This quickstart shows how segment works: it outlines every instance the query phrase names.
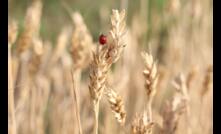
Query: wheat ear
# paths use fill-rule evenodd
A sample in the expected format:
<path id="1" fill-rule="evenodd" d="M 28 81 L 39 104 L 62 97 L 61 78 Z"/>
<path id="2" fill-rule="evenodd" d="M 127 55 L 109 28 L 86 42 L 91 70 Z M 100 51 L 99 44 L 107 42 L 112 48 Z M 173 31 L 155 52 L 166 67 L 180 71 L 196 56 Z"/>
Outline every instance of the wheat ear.
<path id="1" fill-rule="evenodd" d="M 17 42 L 18 48 L 17 46 L 18 53 L 22 53 L 23 52 L 29 48 L 32 42 L 34 36 L 38 36 L 39 29 L 40 25 L 40 22 L 42 10 L 42 4 L 41 0 L 37 0 L 33 1 L 32 5 L 28 8 L 25 20 L 24 30 L 21 35 L 19 39 L 18 40 L 18 44 Z"/>
<path id="2" fill-rule="evenodd" d="M 158 80 L 157 69 L 156 62 L 154 62 L 152 55 L 145 52 L 142 52 L 141 54 L 143 58 L 145 64 L 145 68 L 143 72 L 143 74 L 145 78 L 145 85 L 147 96 L 147 102 L 148 112 L 150 120 L 151 122 L 152 120 L 152 108 L 151 108 L 153 97 L 155 96 L 156 92 L 156 87 Z"/>
<path id="3" fill-rule="evenodd" d="M 141 115 L 137 115 L 137 113 L 132 123 L 131 132 L 131 134 L 152 134 L 152 128 L 154 124 L 148 117 L 147 112 L 145 112 Z"/>
<path id="4" fill-rule="evenodd" d="M 98 132 L 98 124 L 99 106 L 99 102 L 102 96 L 105 86 L 107 75 L 107 73 L 113 63 L 115 63 L 119 58 L 122 52 L 122 48 L 124 47 L 122 38 L 124 34 L 125 24 L 125 19 L 124 21 L 125 14 L 125 10 L 124 10 L 120 13 L 116 10 L 112 10 L 111 23 L 112 28 L 109 35 L 108 43 L 100 49 L 98 45 L 96 53 L 93 53 L 93 60 L 90 67 L 90 82 L 89 87 L 90 95 L 93 101 L 94 110 L 95 116 L 95 122 L 94 133 L 97 134 Z"/>
<path id="5" fill-rule="evenodd" d="M 88 30 L 80 13 L 76 12 L 75 11 L 72 15 L 72 18 L 75 28 L 72 34 L 72 41 L 71 47 L 72 57 L 74 65 L 74 70 L 78 70 L 87 67 L 90 62 L 91 57 L 90 52 L 90 50 L 93 44 L 92 38 Z"/>
<path id="6" fill-rule="evenodd" d="M 124 43 L 124 39 L 126 31 L 125 26 L 126 28 L 125 15 L 125 10 L 123 10 L 120 12 L 117 10 L 112 10 L 111 21 L 111 29 L 108 35 L 108 40 L 107 45 L 105 45 L 102 49 L 108 50 L 107 51 L 106 57 L 107 59 L 111 59 L 110 61 L 113 63 L 117 62 L 117 61 L 120 57 L 123 49 L 126 45 Z"/>
<path id="7" fill-rule="evenodd" d="M 165 134 L 172 134 L 176 133 L 177 128 L 178 126 L 179 120 L 181 116 L 184 112 L 188 112 L 188 107 L 187 103 L 189 99 L 189 94 L 188 96 L 186 82 L 183 75 L 179 75 L 181 76 L 177 78 L 175 82 L 174 80 L 173 83 L 172 83 L 176 90 L 176 92 L 171 102 L 167 102 L 165 106 L 165 108 L 163 112 L 163 126 L 162 133 Z"/>
<path id="8" fill-rule="evenodd" d="M 16 50 L 18 54 L 20 62 L 19 60 L 19 62 L 16 79 L 15 85 L 15 99 L 16 101 L 17 100 L 21 93 L 21 87 L 17 86 L 18 85 L 22 85 L 20 84 L 24 82 L 22 81 L 26 81 L 27 69 L 27 64 L 30 52 L 29 54 L 28 51 L 31 46 L 33 42 L 34 37 L 38 37 L 40 24 L 42 9 L 42 4 L 41 0 L 34 0 L 31 4 L 31 5 L 27 10 L 25 18 L 24 26 L 24 30 L 19 37 L 17 42 L 16 45 Z"/>
<path id="9" fill-rule="evenodd" d="M 152 55 L 145 52 L 142 52 L 141 55 L 143 58 L 145 64 L 145 68 L 143 72 L 143 74 L 145 78 L 145 85 L 147 96 L 147 103 L 146 103 L 148 111 L 148 115 L 147 112 L 144 112 L 143 115 L 136 115 L 134 121 L 132 122 L 132 126 L 131 133 L 134 134 L 152 134 L 152 130 L 154 123 L 152 117 L 152 100 L 156 93 L 156 86 L 158 79 L 157 71 L 156 62 L 153 61 L 153 59 Z"/>
<path id="10" fill-rule="evenodd" d="M 97 52 L 98 53 L 93 53 L 93 60 L 90 66 L 90 73 L 89 78 L 90 76 L 89 90 L 91 98 L 93 102 L 93 108 L 95 116 L 95 122 L 94 133 L 97 134 L 98 128 L 98 122 L 99 106 L 99 102 L 101 98 L 103 91 L 105 87 L 105 85 L 108 69 L 110 68 L 111 64 L 108 64 L 104 58 L 103 59 L 104 54 L 102 51 L 101 53 Z M 103 54 L 101 54 L 102 52 Z"/>
<path id="11" fill-rule="evenodd" d="M 70 11 L 69 13 L 71 17 L 74 24 L 74 29 L 72 34 L 71 45 L 71 52 L 73 63 L 74 74 L 76 75 L 76 83 L 79 84 L 77 87 L 80 88 L 81 73 L 84 68 L 88 67 L 89 64 L 92 58 L 90 49 L 92 48 L 92 44 L 93 44 L 92 38 L 84 22 L 83 18 L 79 12 L 75 12 L 73 13 Z"/>
<path id="12" fill-rule="evenodd" d="M 126 114 L 126 110 L 125 112 L 123 101 L 121 96 L 119 95 L 113 90 L 109 88 L 110 89 L 108 89 L 106 94 L 109 102 L 111 106 L 111 108 L 115 116 L 115 117 L 119 123 L 123 126 L 125 124 Z"/>

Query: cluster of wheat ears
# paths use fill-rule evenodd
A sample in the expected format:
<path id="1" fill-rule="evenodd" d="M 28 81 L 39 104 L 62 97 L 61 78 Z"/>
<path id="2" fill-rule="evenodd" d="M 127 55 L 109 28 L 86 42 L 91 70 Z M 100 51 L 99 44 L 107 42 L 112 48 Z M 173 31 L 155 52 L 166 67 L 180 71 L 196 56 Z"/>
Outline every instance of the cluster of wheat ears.
<path id="1" fill-rule="evenodd" d="M 41 39 L 39 33 L 42 11 L 42 5 L 41 1 L 35 0 L 27 10 L 23 31 L 17 35 L 18 31 L 17 21 L 11 20 L 8 26 L 8 92 L 9 104 L 8 129 L 10 134 L 57 134 L 92 133 L 96 134 L 100 133 L 105 134 L 121 133 L 142 134 L 179 134 L 202 134 L 212 133 L 212 63 L 194 57 L 195 55 L 199 57 L 199 53 L 192 54 L 196 49 L 194 45 L 188 49 L 178 44 L 187 43 L 182 40 L 185 25 L 181 21 L 181 26 L 173 29 L 170 35 L 169 42 L 177 45 L 169 45 L 164 51 L 159 62 L 153 56 L 157 56 L 156 51 L 163 48 L 152 46 L 147 52 L 137 45 L 138 31 L 143 31 L 139 27 L 139 19 L 135 19 L 134 24 L 131 29 L 126 26 L 126 14 L 125 10 L 113 10 L 110 19 L 110 30 L 106 33 L 107 42 L 103 45 L 97 42 L 94 42 L 81 14 L 77 12 L 69 12 L 73 23 L 74 28 L 68 26 L 63 28 L 54 47 L 50 41 Z M 204 30 L 202 36 L 193 34 L 194 38 L 188 39 L 189 43 L 193 42 L 197 42 L 198 36 L 203 37 Z M 211 45 L 201 45 L 203 51 L 211 51 Z M 187 58 L 180 58 L 188 53 L 191 62 L 189 65 Z M 206 52 L 205 56 L 211 55 L 211 52 Z"/>

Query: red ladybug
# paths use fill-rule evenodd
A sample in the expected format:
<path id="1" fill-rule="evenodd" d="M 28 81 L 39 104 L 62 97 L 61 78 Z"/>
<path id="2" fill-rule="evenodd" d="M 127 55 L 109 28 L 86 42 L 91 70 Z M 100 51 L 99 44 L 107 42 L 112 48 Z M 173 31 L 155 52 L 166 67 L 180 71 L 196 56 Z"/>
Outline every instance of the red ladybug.
<path id="1" fill-rule="evenodd" d="M 107 43 L 107 36 L 106 36 L 102 34 L 99 36 L 99 42 L 102 46 L 103 45 Z"/>

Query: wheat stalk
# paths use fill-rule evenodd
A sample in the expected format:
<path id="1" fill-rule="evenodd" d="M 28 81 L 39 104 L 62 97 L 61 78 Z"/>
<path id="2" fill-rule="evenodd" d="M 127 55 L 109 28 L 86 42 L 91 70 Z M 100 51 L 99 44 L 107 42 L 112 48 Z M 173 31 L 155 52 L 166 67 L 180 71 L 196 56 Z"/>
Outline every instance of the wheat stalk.
<path id="1" fill-rule="evenodd" d="M 93 102 L 95 117 L 94 133 L 97 134 L 98 132 L 98 124 L 99 106 L 99 102 L 102 96 L 104 90 L 107 77 L 107 73 L 113 63 L 115 63 L 119 58 L 121 54 L 122 50 L 122 49 L 125 45 L 122 44 L 123 42 L 122 38 L 124 34 L 125 28 L 125 19 L 124 21 L 125 14 L 125 10 L 124 10 L 120 13 L 119 14 L 118 10 L 113 10 L 112 13 L 111 20 L 112 28 L 110 32 L 111 34 L 110 38 L 108 39 L 108 43 L 100 49 L 98 45 L 96 53 L 93 53 L 93 60 L 90 67 L 90 81 L 89 88 L 91 99 L 92 97 Z"/>
<path id="2" fill-rule="evenodd" d="M 97 134 L 98 124 L 98 118 L 99 106 L 99 102 L 101 98 L 103 91 L 105 87 L 106 77 L 107 79 L 107 73 L 111 65 L 112 64 L 108 64 L 104 58 L 104 53 L 102 52 L 100 53 L 96 53 L 98 54 L 93 53 L 93 60 L 90 66 L 90 76 L 89 90 L 91 98 L 93 102 L 95 117 L 96 122 L 95 124 L 94 133 Z"/>
<path id="3" fill-rule="evenodd" d="M 9 103 L 8 101 L 9 111 L 8 109 L 9 113 L 9 114 L 11 118 L 11 124 L 10 122 L 9 126 L 11 125 L 9 132 L 11 131 L 11 134 L 15 134 L 17 133 L 16 130 L 16 123 L 15 112 L 14 95 L 14 87 L 13 76 L 12 67 L 11 50 L 12 45 L 15 41 L 17 36 L 17 23 L 14 21 L 12 21 L 8 26 L 9 30 L 8 28 L 8 95 Z"/>
<path id="4" fill-rule="evenodd" d="M 82 130 L 80 118 L 80 113 L 79 115 L 80 112 L 78 106 L 77 94 L 76 89 L 76 85 L 74 76 L 73 71 L 72 69 L 71 73 L 72 77 L 73 90 L 71 90 L 71 94 L 74 101 L 75 106 L 76 110 L 74 111 L 76 111 L 77 121 L 78 121 L 79 133 L 82 134 Z"/>
<path id="5" fill-rule="evenodd" d="M 89 64 L 91 60 L 91 55 L 90 50 L 92 47 L 93 43 L 92 38 L 80 13 L 76 12 L 72 13 L 70 12 L 71 17 L 75 27 L 74 26 L 74 30 L 72 34 L 71 45 L 71 53 L 73 64 L 73 69 L 76 76 L 76 83 L 78 88 L 80 88 L 80 84 L 81 76 L 82 69 L 86 68 Z"/>
<path id="6" fill-rule="evenodd" d="M 145 64 L 145 68 L 143 72 L 143 74 L 145 78 L 145 85 L 147 96 L 147 101 L 146 106 L 147 104 L 148 114 L 145 112 L 144 111 L 143 115 L 136 115 L 134 121 L 132 122 L 132 126 L 131 133 L 134 134 L 152 134 L 152 128 L 154 124 L 153 122 L 152 115 L 152 100 L 156 93 L 156 85 L 158 81 L 157 69 L 156 62 L 154 62 L 152 55 L 147 53 L 148 52 L 142 52 L 141 55 L 143 59 Z"/>

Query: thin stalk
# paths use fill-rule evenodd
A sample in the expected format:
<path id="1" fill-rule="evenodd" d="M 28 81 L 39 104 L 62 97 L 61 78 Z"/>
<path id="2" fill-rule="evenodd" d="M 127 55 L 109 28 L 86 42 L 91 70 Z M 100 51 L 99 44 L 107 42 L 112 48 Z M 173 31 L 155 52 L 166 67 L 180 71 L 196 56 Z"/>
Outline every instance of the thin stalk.
<path id="1" fill-rule="evenodd" d="M 95 106 L 94 104 L 94 112 L 95 116 L 94 114 L 95 119 L 94 130 L 94 134 L 98 134 L 98 125 L 99 121 L 98 123 L 99 119 L 98 116 L 99 118 L 99 100 Z"/>
<path id="2" fill-rule="evenodd" d="M 150 122 L 154 121 L 152 119 L 152 98 L 146 98 L 147 103 L 146 104 L 145 108 L 143 109 L 147 109 L 149 120 Z"/>
<path id="3" fill-rule="evenodd" d="M 16 130 L 16 124 L 15 113 L 14 98 L 14 94 L 13 79 L 12 70 L 11 55 L 11 44 L 8 44 L 8 86 L 9 90 L 8 88 L 9 93 L 8 91 L 9 103 L 9 111 L 11 119 L 11 127 L 12 132 L 10 133 L 15 134 L 17 133 Z"/>
<path id="4" fill-rule="evenodd" d="M 72 97 L 74 101 L 76 110 L 75 110 L 78 123 L 79 131 L 80 134 L 83 134 L 82 131 L 81 123 L 80 118 L 80 113 L 79 115 L 80 112 L 78 108 L 77 94 L 76 89 L 75 76 L 74 78 L 73 70 L 71 70 L 72 78 L 73 90 L 71 90 Z"/>
<path id="5" fill-rule="evenodd" d="M 151 103 L 152 102 L 148 103 L 148 109 L 149 119 L 152 123 L 152 108 Z"/>

